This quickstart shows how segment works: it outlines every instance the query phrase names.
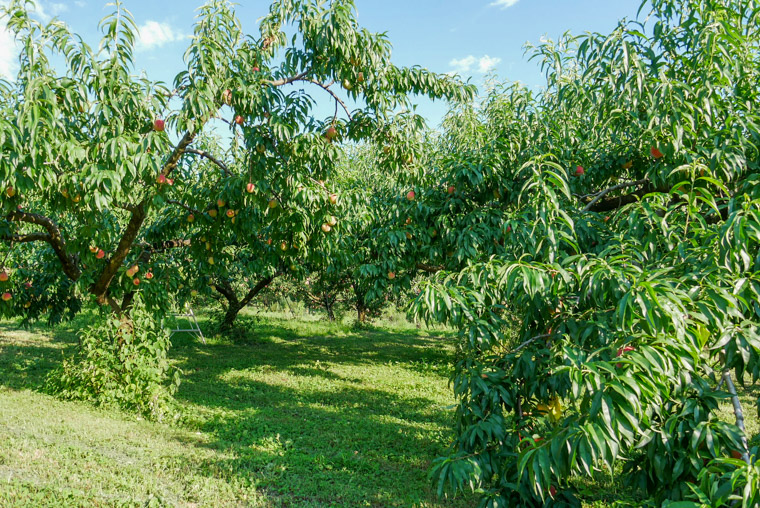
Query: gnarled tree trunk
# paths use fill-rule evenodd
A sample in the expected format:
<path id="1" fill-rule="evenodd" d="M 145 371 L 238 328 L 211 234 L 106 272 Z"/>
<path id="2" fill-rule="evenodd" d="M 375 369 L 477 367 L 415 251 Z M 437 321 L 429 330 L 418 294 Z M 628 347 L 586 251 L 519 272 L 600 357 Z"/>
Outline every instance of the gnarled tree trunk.
<path id="1" fill-rule="evenodd" d="M 248 305 L 253 299 L 257 295 L 271 283 L 278 274 L 263 278 L 252 288 L 248 292 L 242 300 L 238 298 L 234 290 L 228 281 L 221 281 L 213 286 L 227 301 L 227 306 L 224 317 L 220 325 L 223 330 L 228 329 L 232 327 L 240 311 Z"/>

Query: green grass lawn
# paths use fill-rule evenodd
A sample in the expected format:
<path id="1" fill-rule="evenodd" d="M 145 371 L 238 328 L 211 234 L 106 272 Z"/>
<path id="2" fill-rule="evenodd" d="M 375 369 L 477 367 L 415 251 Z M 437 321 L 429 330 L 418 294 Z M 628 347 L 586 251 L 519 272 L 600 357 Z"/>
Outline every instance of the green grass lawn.
<path id="1" fill-rule="evenodd" d="M 319 322 L 317 317 L 262 313 L 256 318 L 245 316 L 239 329 L 228 336 L 209 337 L 206 346 L 192 336 L 175 336 L 171 357 L 184 373 L 177 397 L 181 417 L 170 423 L 147 422 L 132 414 L 94 408 L 86 403 L 62 402 L 39 391 L 45 377 L 76 344 L 75 329 L 86 325 L 86 316 L 63 327 L 21 330 L 11 322 L 0 323 L 0 506 L 298 506 L 374 506 L 463 507 L 477 504 L 474 496 L 437 500 L 427 479 L 431 461 L 442 454 L 452 434 L 451 393 L 447 380 L 453 353 L 453 335 L 444 331 L 418 329 L 395 316 L 386 317 L 381 326 L 358 331 L 342 325 Z M 601 473 L 594 479 L 573 482 L 586 506 L 604 507 L 621 498 L 633 499 L 617 478 Z M 757 389 L 741 391 L 750 436 L 760 431 L 756 411 Z M 719 412 L 722 419 L 734 421 L 728 400 Z"/>
<path id="2" fill-rule="evenodd" d="M 76 343 L 75 328 L 83 321 L 52 329 L 19 330 L 12 322 L 0 325 L 0 506 L 472 506 L 473 498 L 443 501 L 436 498 L 427 479 L 430 462 L 442 453 L 451 434 L 451 393 L 446 380 L 453 350 L 450 334 L 405 327 L 353 331 L 345 326 L 272 317 L 245 320 L 246 332 L 229 337 L 210 337 L 206 346 L 190 336 L 175 336 L 171 356 L 184 373 L 178 396 L 182 417 L 171 425 L 144 421 L 136 416 L 73 402 L 61 402 L 39 391 L 45 375 Z"/>

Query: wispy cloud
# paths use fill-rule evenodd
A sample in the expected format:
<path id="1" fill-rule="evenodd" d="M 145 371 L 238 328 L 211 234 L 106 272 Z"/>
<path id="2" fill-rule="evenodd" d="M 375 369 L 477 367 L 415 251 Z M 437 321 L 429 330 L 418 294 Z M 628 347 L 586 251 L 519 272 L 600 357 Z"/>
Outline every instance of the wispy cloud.
<path id="1" fill-rule="evenodd" d="M 475 56 L 470 55 L 461 59 L 453 59 L 449 62 L 449 66 L 452 68 L 452 72 L 457 73 L 468 73 L 477 60 Z"/>
<path id="2" fill-rule="evenodd" d="M 469 55 L 460 59 L 452 59 L 449 63 L 449 65 L 452 69 L 449 74 L 466 74 L 474 72 L 485 73 L 493 69 L 501 62 L 501 58 L 485 55 L 479 58 L 472 55 Z"/>
<path id="3" fill-rule="evenodd" d="M 501 62 L 501 58 L 495 57 L 491 57 L 485 54 L 478 62 L 479 71 L 482 73 L 486 73 L 494 68 Z"/>
<path id="4" fill-rule="evenodd" d="M 496 0 L 489 4 L 492 7 L 498 7 L 501 9 L 506 9 L 515 5 L 519 0 Z"/>
<path id="5" fill-rule="evenodd" d="M 163 46 L 169 43 L 175 42 L 187 38 L 179 31 L 168 24 L 152 20 L 148 20 L 143 25 L 139 26 L 139 31 L 136 45 L 136 49 L 140 51 L 144 51 Z"/>

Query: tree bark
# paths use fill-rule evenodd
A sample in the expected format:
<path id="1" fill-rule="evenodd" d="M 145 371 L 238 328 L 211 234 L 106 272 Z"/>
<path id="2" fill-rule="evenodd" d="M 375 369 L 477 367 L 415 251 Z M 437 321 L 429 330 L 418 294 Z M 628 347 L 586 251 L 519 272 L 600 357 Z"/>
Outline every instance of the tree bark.
<path id="1" fill-rule="evenodd" d="M 364 302 L 364 295 L 358 288 L 356 284 L 352 284 L 356 301 L 357 319 L 359 323 L 365 323 L 367 320 L 367 308 Z"/>
<path id="2" fill-rule="evenodd" d="M 264 289 L 280 274 L 276 274 L 262 279 L 252 288 L 248 292 L 242 300 L 238 298 L 228 281 L 221 281 L 213 286 L 228 302 L 226 311 L 220 327 L 224 330 L 232 328 L 240 311 L 244 308 Z"/>
<path id="3" fill-rule="evenodd" d="M 336 319 L 334 312 L 334 303 L 332 302 L 327 298 L 325 298 L 324 305 L 327 313 L 328 319 L 329 321 L 334 322 Z"/>

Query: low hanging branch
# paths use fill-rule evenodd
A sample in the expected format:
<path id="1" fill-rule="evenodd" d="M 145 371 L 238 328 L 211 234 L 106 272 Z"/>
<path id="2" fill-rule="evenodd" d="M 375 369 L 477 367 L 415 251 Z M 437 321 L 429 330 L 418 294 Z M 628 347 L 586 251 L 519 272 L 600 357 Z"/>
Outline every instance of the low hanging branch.
<path id="1" fill-rule="evenodd" d="M 0 236 L 0 241 L 11 243 L 28 243 L 37 241 L 41 241 L 50 242 L 51 236 L 48 234 L 39 232 L 37 233 L 21 234 Z"/>
<path id="2" fill-rule="evenodd" d="M 584 209 L 585 211 L 602 212 L 615 210 L 624 206 L 641 200 L 642 197 L 648 194 L 656 192 L 662 193 L 666 193 L 670 190 L 666 187 L 656 187 L 650 182 L 646 182 L 642 188 L 632 193 L 621 196 L 598 201 L 591 206 Z"/>
<path id="3" fill-rule="evenodd" d="M 25 235 L 13 235 L 9 241 L 17 242 L 46 241 L 53 249 L 56 255 L 61 262 L 64 273 L 73 281 L 78 280 L 81 276 L 81 271 L 78 265 L 76 257 L 68 254 L 65 241 L 62 236 L 59 226 L 51 219 L 43 215 L 19 211 L 12 211 L 7 216 L 7 220 L 11 221 L 35 224 L 44 228 L 48 234 L 40 233 L 33 233 Z"/>
<path id="4" fill-rule="evenodd" d="M 643 179 L 633 182 L 627 182 L 616 185 L 603 190 L 594 195 L 593 199 L 584 207 L 583 212 L 586 212 L 592 209 L 592 207 L 606 195 L 611 192 L 625 188 L 639 186 L 648 183 L 648 179 Z"/>
<path id="5" fill-rule="evenodd" d="M 436 273 L 445 269 L 444 265 L 432 265 L 424 263 L 417 263 L 416 266 L 417 269 L 428 273 Z"/>

